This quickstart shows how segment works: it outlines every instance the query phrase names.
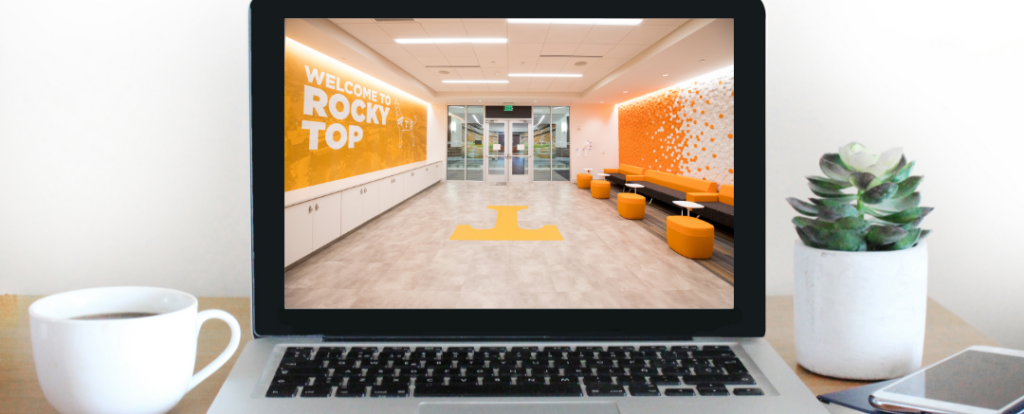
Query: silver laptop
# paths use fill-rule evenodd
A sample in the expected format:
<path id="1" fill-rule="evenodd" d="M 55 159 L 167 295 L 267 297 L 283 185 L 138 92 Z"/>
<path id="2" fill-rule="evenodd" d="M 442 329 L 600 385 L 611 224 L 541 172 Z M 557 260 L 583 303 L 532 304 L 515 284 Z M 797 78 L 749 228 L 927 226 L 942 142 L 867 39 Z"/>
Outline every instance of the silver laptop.
<path id="1" fill-rule="evenodd" d="M 669 184 L 651 179 L 626 188 L 628 171 L 609 172 L 611 199 L 595 198 L 574 179 L 604 148 L 578 136 L 589 115 L 613 109 L 586 101 L 608 84 L 656 70 L 677 82 L 690 80 L 726 111 L 712 113 L 744 137 L 764 136 L 764 10 L 759 1 L 740 0 L 710 4 L 660 4 L 652 19 L 487 19 L 349 18 L 376 13 L 412 15 L 473 9 L 444 3 L 392 10 L 373 3 L 295 1 L 280 4 L 256 1 L 251 6 L 251 126 L 253 234 L 253 334 L 212 405 L 209 413 L 527 414 L 826 413 L 811 393 L 765 340 L 764 221 L 760 206 L 765 150 L 763 141 L 745 138 L 730 149 L 742 200 L 727 221 L 709 211 L 682 212 L 715 228 L 716 244 L 712 259 L 690 259 L 668 247 L 666 222 L 680 215 Z M 643 50 L 633 58 L 606 59 L 601 66 L 615 65 L 583 92 L 509 93 L 474 87 L 433 90 L 403 52 L 429 53 L 403 44 L 430 44 L 442 35 L 453 45 L 477 32 L 487 34 L 486 47 L 437 48 L 447 54 L 467 54 L 458 66 L 431 69 L 464 81 L 485 66 L 480 53 L 508 51 L 522 35 L 536 40 L 539 54 L 548 35 L 578 43 L 590 35 L 616 43 L 634 33 Z M 633 223 L 615 213 L 616 193 L 644 195 L 647 218 Z M 649 288 L 674 277 L 691 278 L 692 285 L 674 295 L 615 286 L 631 280 Z M 559 73 L 570 74 L 604 58 L 575 56 L 524 58 L 580 61 Z M 545 4 L 545 15 L 567 15 L 582 4 Z M 495 57 L 496 77 L 515 71 L 513 58 Z M 620 120 L 640 115 L 625 103 L 616 109 Z M 735 62 L 735 68 L 711 78 L 696 76 Z M 741 98 L 720 92 L 734 82 L 742 88 Z M 605 54 L 613 47 L 594 47 L 588 53 Z M 623 245 L 599 240 L 620 237 Z M 287 139 L 282 158 L 281 130 Z M 285 216 L 280 214 L 284 186 Z"/>

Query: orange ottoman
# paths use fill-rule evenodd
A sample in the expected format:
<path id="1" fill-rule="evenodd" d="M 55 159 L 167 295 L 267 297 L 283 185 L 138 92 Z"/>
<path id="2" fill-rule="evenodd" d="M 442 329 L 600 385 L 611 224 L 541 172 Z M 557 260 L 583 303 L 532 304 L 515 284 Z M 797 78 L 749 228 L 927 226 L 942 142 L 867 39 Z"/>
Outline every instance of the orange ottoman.
<path id="1" fill-rule="evenodd" d="M 600 199 L 608 199 L 610 195 L 610 182 L 603 180 L 597 180 L 595 181 L 591 181 L 590 189 L 593 197 Z"/>
<path id="2" fill-rule="evenodd" d="M 636 194 L 624 193 L 618 193 L 617 198 L 618 212 L 623 218 L 635 220 L 640 220 L 644 218 L 646 201 L 645 197 Z"/>
<path id="3" fill-rule="evenodd" d="M 688 258 L 695 259 L 706 259 L 712 256 L 714 245 L 714 227 L 708 223 L 692 217 L 682 216 L 668 216 L 667 221 L 667 238 L 669 246 L 676 252 Z"/>
<path id="4" fill-rule="evenodd" d="M 590 174 L 577 174 L 577 180 L 578 188 L 583 189 L 588 189 L 591 187 L 592 175 Z"/>

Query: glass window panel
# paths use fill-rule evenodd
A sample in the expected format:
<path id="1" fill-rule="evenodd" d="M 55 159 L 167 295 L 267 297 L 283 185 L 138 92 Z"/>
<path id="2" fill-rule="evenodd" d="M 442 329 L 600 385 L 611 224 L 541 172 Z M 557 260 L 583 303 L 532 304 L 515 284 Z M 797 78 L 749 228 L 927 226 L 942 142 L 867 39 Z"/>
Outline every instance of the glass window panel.
<path id="1" fill-rule="evenodd" d="M 483 181 L 484 155 L 483 148 L 484 142 L 484 126 L 483 122 L 484 118 L 484 106 L 468 106 L 466 113 L 466 137 L 465 142 L 466 164 L 466 181 Z"/>
<path id="2" fill-rule="evenodd" d="M 533 139 L 534 143 L 533 148 L 533 155 L 534 181 L 551 181 L 551 159 L 552 155 L 551 136 L 551 108 L 546 106 L 535 106 L 533 109 Z"/>
<path id="3" fill-rule="evenodd" d="M 466 179 L 465 175 L 466 159 L 465 161 L 466 115 L 466 106 L 448 106 L 448 129 L 447 156 L 447 180 L 456 180 L 461 181 Z"/>
<path id="4" fill-rule="evenodd" d="M 569 181 L 571 148 L 570 143 L 569 106 L 552 107 L 552 130 L 554 151 L 553 156 L 552 177 L 553 181 Z"/>

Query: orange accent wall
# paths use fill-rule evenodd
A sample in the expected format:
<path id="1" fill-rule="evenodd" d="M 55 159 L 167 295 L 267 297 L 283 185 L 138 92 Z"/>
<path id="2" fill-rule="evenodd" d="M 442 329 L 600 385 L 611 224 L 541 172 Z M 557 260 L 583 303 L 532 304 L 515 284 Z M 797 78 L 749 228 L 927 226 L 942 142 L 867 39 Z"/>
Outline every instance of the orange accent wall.
<path id="1" fill-rule="evenodd" d="M 626 164 L 713 181 L 720 184 L 734 184 L 734 98 L 733 93 L 734 75 L 732 70 L 726 70 L 705 79 L 673 86 L 618 105 L 618 123 L 619 163 Z"/>

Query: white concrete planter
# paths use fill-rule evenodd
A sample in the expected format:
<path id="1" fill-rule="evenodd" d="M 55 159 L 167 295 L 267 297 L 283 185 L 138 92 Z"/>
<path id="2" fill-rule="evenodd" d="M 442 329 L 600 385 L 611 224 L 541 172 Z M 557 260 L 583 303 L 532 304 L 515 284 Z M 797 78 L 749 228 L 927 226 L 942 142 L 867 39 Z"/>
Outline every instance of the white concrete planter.
<path id="1" fill-rule="evenodd" d="M 794 257 L 795 287 L 794 296 L 796 352 L 798 364 L 813 372 L 832 377 L 862 380 L 877 380 L 901 377 L 920 368 L 921 364 L 926 320 L 928 260 L 926 243 L 922 241 L 915 248 L 888 252 L 846 252 L 810 248 L 797 239 Z"/>

